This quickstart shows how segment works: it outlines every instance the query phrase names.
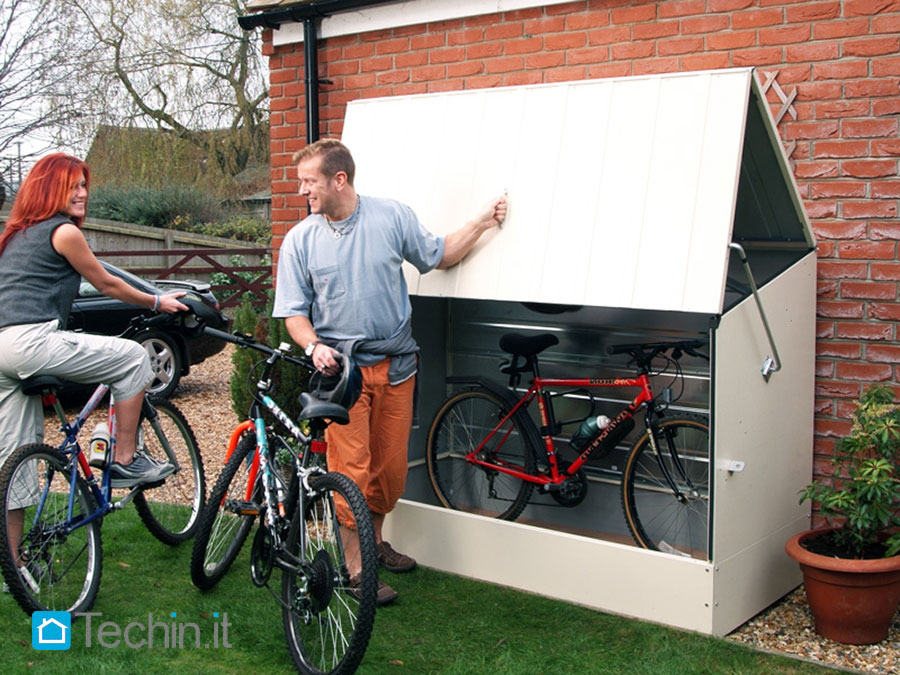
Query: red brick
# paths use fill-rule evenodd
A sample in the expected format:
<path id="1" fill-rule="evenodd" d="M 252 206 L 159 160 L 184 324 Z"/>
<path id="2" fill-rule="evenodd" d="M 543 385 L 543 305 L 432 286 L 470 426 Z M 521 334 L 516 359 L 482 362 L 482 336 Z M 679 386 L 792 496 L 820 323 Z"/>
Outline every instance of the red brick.
<path id="1" fill-rule="evenodd" d="M 329 63 L 327 65 L 327 76 L 332 78 L 340 76 L 357 74 L 359 72 L 360 64 L 359 60 L 353 60 L 351 61 L 340 61 Z M 386 57 L 390 62 L 390 57 Z"/>
<path id="2" fill-rule="evenodd" d="M 785 46 L 785 61 L 789 63 L 822 61 L 840 58 L 841 54 L 841 44 L 838 42 L 815 42 L 806 44 Z"/>
<path id="3" fill-rule="evenodd" d="M 840 163 L 840 171 L 842 176 L 851 176 L 859 178 L 874 178 L 895 177 L 897 174 L 897 162 L 894 160 L 845 160 Z"/>
<path id="4" fill-rule="evenodd" d="M 524 31 L 526 35 L 536 35 L 550 33 L 556 33 L 564 31 L 565 27 L 565 17 L 558 16 L 525 21 L 524 26 Z"/>
<path id="5" fill-rule="evenodd" d="M 892 139 L 890 140 L 877 140 L 872 142 L 872 156 L 900 156 L 900 139 Z"/>
<path id="6" fill-rule="evenodd" d="M 631 62 L 619 62 L 609 64 L 588 66 L 588 77 L 592 79 L 599 79 L 613 77 L 622 77 L 632 75 Z"/>
<path id="7" fill-rule="evenodd" d="M 896 78 L 881 78 L 879 79 L 848 81 L 844 83 L 844 93 L 847 98 L 857 98 L 889 96 L 896 96 L 900 85 L 900 79 Z"/>
<path id="8" fill-rule="evenodd" d="M 824 301 L 818 301 L 816 308 L 816 315 L 821 318 L 840 319 L 862 319 L 864 316 L 864 303 L 856 302 Z"/>
<path id="9" fill-rule="evenodd" d="M 874 59 L 872 62 L 872 76 L 875 77 L 896 76 L 900 75 L 900 58 L 884 58 L 880 59 Z"/>
<path id="10" fill-rule="evenodd" d="M 582 49 L 572 50 L 566 54 L 566 64 L 571 65 L 576 65 L 593 64 L 602 62 L 608 60 L 609 54 L 609 48 L 605 46 L 599 46 Z"/>
<path id="11" fill-rule="evenodd" d="M 783 11 L 780 9 L 763 9 L 761 10 L 752 10 L 744 12 L 737 12 L 732 15 L 732 28 L 736 29 L 751 28 L 756 28 L 781 24 L 783 21 Z"/>
<path id="12" fill-rule="evenodd" d="M 739 67 L 747 67 L 773 65 L 783 63 L 782 47 L 769 47 L 767 48 L 760 48 L 740 50 L 733 52 L 732 57 L 734 66 Z"/>
<path id="13" fill-rule="evenodd" d="M 483 39 L 487 41 L 513 39 L 524 36 L 524 26 L 520 23 L 499 23 L 484 27 L 484 35 Z"/>
<path id="14" fill-rule="evenodd" d="M 546 69 L 558 67 L 565 65 L 566 59 L 566 55 L 564 51 L 559 51 L 555 52 L 547 52 L 529 55 L 525 56 L 525 67 L 529 69 Z"/>
<path id="15" fill-rule="evenodd" d="M 690 54 L 703 51 L 703 39 L 698 37 L 696 38 L 689 38 L 667 39 L 657 41 L 657 55 L 664 56 Z"/>
<path id="16" fill-rule="evenodd" d="M 416 68 L 411 69 L 410 74 L 410 79 L 412 83 L 419 82 L 437 80 L 446 76 L 446 67 L 442 65 L 435 65 Z M 521 59 L 515 59 L 518 64 L 518 68 L 521 68 Z"/>
<path id="17" fill-rule="evenodd" d="M 584 67 L 569 67 L 567 68 L 560 68 L 548 71 L 545 77 L 545 82 L 563 82 L 586 79 L 586 71 Z"/>
<path id="18" fill-rule="evenodd" d="M 843 138 L 866 138 L 896 136 L 898 132 L 898 123 L 896 119 L 870 119 L 866 120 L 844 120 L 841 126 Z"/>
<path id="19" fill-rule="evenodd" d="M 270 102 L 269 107 L 271 111 L 282 111 L 296 108 L 298 104 L 298 100 L 295 98 L 273 98 Z"/>
<path id="20" fill-rule="evenodd" d="M 657 3 L 650 3 L 618 8 L 613 8 L 610 13 L 612 24 L 628 24 L 641 22 L 652 21 L 657 18 Z M 659 18 L 671 18 L 672 14 L 668 16 Z"/>
<path id="21" fill-rule="evenodd" d="M 709 10 L 707 11 L 718 13 L 733 12 L 738 10 L 747 9 L 755 5 L 755 0 L 709 0 Z"/>
<path id="22" fill-rule="evenodd" d="M 503 82 L 503 86 L 517 86 L 538 84 L 543 82 L 543 73 L 539 70 L 532 70 L 523 72 L 511 73 L 504 75 Z"/>
<path id="23" fill-rule="evenodd" d="M 823 139 L 839 137 L 839 122 L 835 121 L 825 121 L 823 122 L 814 122 L 792 123 L 784 125 L 784 140 L 792 140 Z"/>
<path id="24" fill-rule="evenodd" d="M 632 39 L 639 40 L 655 39 L 663 37 L 671 37 L 679 34 L 680 30 L 680 25 L 678 21 L 658 21 L 654 22 L 635 24 L 632 29 Z"/>
<path id="25" fill-rule="evenodd" d="M 680 71 L 680 65 L 677 58 L 665 58 L 642 60 L 636 61 L 633 65 L 633 71 L 635 75 L 659 74 L 664 73 L 672 73 Z"/>
<path id="26" fill-rule="evenodd" d="M 867 263 L 853 263 L 835 260 L 819 260 L 817 266 L 817 277 L 824 279 L 865 279 L 867 275 Z"/>
<path id="27" fill-rule="evenodd" d="M 799 25 L 797 26 L 791 26 L 763 29 L 759 30 L 758 38 L 760 46 L 767 45 L 776 45 L 795 44 L 808 41 L 811 35 L 811 27 L 808 25 Z"/>
<path id="28" fill-rule="evenodd" d="M 891 242 L 883 242 L 841 242 L 838 246 L 838 256 L 842 259 L 878 259 L 883 260 L 895 258 L 895 245 Z"/>
<path id="29" fill-rule="evenodd" d="M 866 346 L 866 360 L 875 362 L 892 363 L 896 364 L 900 362 L 900 346 L 876 344 L 872 344 Z"/>
<path id="30" fill-rule="evenodd" d="M 563 33 L 556 35 L 549 35 L 542 39 L 538 38 L 522 41 L 531 44 L 532 41 L 537 41 L 537 49 L 530 49 L 527 51 L 537 51 L 543 48 L 549 50 L 574 49 L 584 47 L 587 43 L 587 35 L 583 32 L 575 33 Z M 506 53 L 511 53 L 507 49 Z"/>
<path id="31" fill-rule="evenodd" d="M 410 50 L 413 51 L 436 49 L 447 46 L 449 37 L 442 33 L 431 33 L 429 34 L 417 36 L 410 39 Z M 477 37 L 470 42 L 481 42 L 484 38 L 481 31 L 477 31 Z"/>
<path id="32" fill-rule="evenodd" d="M 717 33 L 723 31 L 729 30 L 729 20 L 727 15 L 707 15 L 691 18 L 681 20 L 681 34 L 686 35 Z"/>
<path id="33" fill-rule="evenodd" d="M 854 363 L 850 362 L 838 362 L 836 365 L 836 374 L 838 379 L 851 380 L 856 380 L 868 382 L 878 382 L 887 381 L 891 379 L 893 375 L 893 369 L 887 364 Z"/>
<path id="34" fill-rule="evenodd" d="M 631 32 L 629 27 L 625 26 L 616 26 L 614 27 L 604 28 L 593 30 L 588 33 L 588 44 L 592 45 L 609 44 L 620 42 L 628 42 L 631 38 Z"/>
<path id="35" fill-rule="evenodd" d="M 825 397 L 842 398 L 857 398 L 860 392 L 858 384 L 847 382 L 829 382 L 820 380 L 816 382 L 815 389 L 816 395 Z"/>
<path id="36" fill-rule="evenodd" d="M 835 374 L 835 363 L 832 361 L 826 361 L 816 360 L 814 370 L 816 378 L 834 378 Z"/>
<path id="37" fill-rule="evenodd" d="M 828 181 L 826 182 L 815 182 L 810 184 L 809 189 L 809 196 L 815 199 L 835 197 L 863 197 L 866 195 L 867 183 L 856 181 Z"/>
<path id="38" fill-rule="evenodd" d="M 883 33 L 890 33 L 895 34 L 900 33 L 900 15 L 895 15 L 891 16 L 877 17 L 872 20 L 871 32 L 874 34 Z"/>
<path id="39" fill-rule="evenodd" d="M 464 62 L 452 64 L 448 64 L 447 69 L 447 73 L 448 77 L 456 78 L 457 77 L 465 77 L 482 74 L 484 71 L 484 64 L 480 61 L 464 61 Z"/>
<path id="40" fill-rule="evenodd" d="M 873 262 L 871 266 L 871 278 L 874 280 L 889 280 L 900 281 L 900 263 L 887 263 Z"/>
<path id="41" fill-rule="evenodd" d="M 816 284 L 817 290 L 816 292 L 819 299 L 833 299 L 837 297 L 838 287 L 838 282 L 834 280 L 818 280 Z"/>
<path id="42" fill-rule="evenodd" d="M 888 300 L 895 300 L 897 295 L 896 283 L 881 283 L 866 281 L 850 281 L 848 280 L 841 283 L 841 297 L 847 299 L 863 299 Z"/>
<path id="43" fill-rule="evenodd" d="M 900 181 L 895 180 L 893 181 L 871 181 L 871 196 L 874 198 L 900 198 Z"/>
<path id="44" fill-rule="evenodd" d="M 849 322 L 845 323 L 839 322 L 837 326 L 836 336 L 839 338 L 852 339 L 858 339 L 870 341 L 889 340 L 893 340 L 893 325 L 856 322 Z"/>
<path id="45" fill-rule="evenodd" d="M 818 103 L 826 100 L 833 99 L 843 99 L 842 84 L 839 82 L 817 82 L 815 83 L 802 83 L 797 85 L 797 96 L 794 102 L 811 101 Z"/>
<path id="46" fill-rule="evenodd" d="M 370 57 L 375 55 L 375 45 L 372 43 L 366 43 L 347 46 L 343 50 L 343 58 L 348 59 L 357 59 Z"/>
<path id="47" fill-rule="evenodd" d="M 443 64 L 459 62 L 465 60 L 465 50 L 461 47 L 433 50 L 429 52 L 429 59 L 431 64 Z M 541 41 L 537 40 L 538 44 Z"/>
<path id="48" fill-rule="evenodd" d="M 825 415 L 832 416 L 835 406 L 831 400 L 823 399 L 816 399 L 814 402 L 814 415 Z"/>
<path id="49" fill-rule="evenodd" d="M 466 48 L 466 58 L 469 60 L 474 60 L 493 57 L 502 55 L 503 49 L 503 43 L 499 41 L 486 43 L 476 45 L 472 45 Z"/>
<path id="50" fill-rule="evenodd" d="M 704 0 L 673 0 L 659 3 L 659 18 L 663 19 L 666 18 L 702 15 L 706 10 Z"/>
<path id="51" fill-rule="evenodd" d="M 885 12 L 898 11 L 898 6 L 896 0 L 845 0 L 843 12 L 845 17 L 863 16 L 871 16 Z"/>
<path id="52" fill-rule="evenodd" d="M 731 50 L 756 46 L 757 42 L 756 32 L 751 30 L 744 31 L 730 31 L 713 34 L 706 37 L 708 50 Z"/>
<path id="53" fill-rule="evenodd" d="M 509 31 L 505 31 L 513 34 L 500 36 L 495 33 L 488 37 L 485 30 L 481 28 L 467 28 L 463 30 L 455 31 L 446 34 L 446 42 L 448 46 L 456 46 L 467 45 L 489 40 L 518 37 L 522 35 L 522 28 L 521 24 L 513 24 Z M 442 37 L 442 33 L 424 35 L 422 39 L 437 37 Z M 412 47 L 415 48 L 433 48 L 441 45 L 433 45 L 430 47 Z"/>
<path id="54" fill-rule="evenodd" d="M 713 54 L 707 53 L 703 54 L 687 55 L 681 58 L 681 70 L 688 71 L 723 69 L 729 67 L 730 61 L 728 53 L 721 53 Z"/>
<path id="55" fill-rule="evenodd" d="M 814 434 L 827 437 L 838 437 L 842 438 L 850 434 L 852 424 L 848 421 L 815 419 L 814 424 Z"/>
<path id="56" fill-rule="evenodd" d="M 898 49 L 900 49 L 900 37 L 885 37 L 883 38 L 871 38 L 855 40 L 846 40 L 844 43 L 844 57 L 851 56 L 880 56 L 884 54 L 896 54 Z"/>
<path id="57" fill-rule="evenodd" d="M 823 259 L 835 257 L 836 247 L 836 242 L 832 241 L 825 241 L 819 240 L 816 245 L 817 252 L 817 256 L 820 260 Z"/>
<path id="58" fill-rule="evenodd" d="M 381 86 L 394 85 L 409 82 L 410 78 L 410 72 L 407 68 L 403 70 L 395 70 L 378 74 L 376 78 L 376 85 Z"/>
<path id="59" fill-rule="evenodd" d="M 458 91 L 465 88 L 465 82 L 463 78 L 453 79 L 447 78 L 445 79 L 429 82 L 427 90 L 429 93 Z"/>
<path id="60" fill-rule="evenodd" d="M 819 356 L 827 356 L 850 359 L 857 359 L 861 358 L 862 350 L 860 343 L 845 342 L 821 341 L 816 343 L 816 354 Z"/>
<path id="61" fill-rule="evenodd" d="M 581 12 L 586 10 L 588 4 L 583 0 L 573 0 L 572 2 L 554 5 L 546 7 L 545 10 L 548 15 L 556 15 L 554 14 L 567 15 L 576 12 Z"/>
<path id="62" fill-rule="evenodd" d="M 819 2 L 806 3 L 794 6 L 789 6 L 785 8 L 785 18 L 788 23 L 808 23 L 824 21 L 841 17 L 841 3 L 837 1 Z"/>
<path id="63" fill-rule="evenodd" d="M 834 326 L 834 322 L 830 321 L 817 321 L 815 334 L 817 339 L 822 339 L 833 338 L 835 333 Z"/>
<path id="64" fill-rule="evenodd" d="M 806 202 L 805 207 L 808 217 L 812 219 L 832 218 L 837 215 L 837 206 L 836 201 L 818 200 L 813 202 Z"/>
<path id="65" fill-rule="evenodd" d="M 827 40 L 867 35 L 870 33 L 869 26 L 869 21 L 866 19 L 837 19 L 839 20 L 819 23 L 815 23 L 813 27 L 813 40 Z"/>
<path id="66" fill-rule="evenodd" d="M 393 66 L 393 56 L 384 56 L 359 60 L 360 72 L 373 72 L 390 70 Z"/>
<path id="67" fill-rule="evenodd" d="M 655 43 L 651 41 L 645 42 L 617 44 L 611 46 L 611 58 L 618 60 L 631 59 L 647 58 L 655 55 Z"/>
<path id="68" fill-rule="evenodd" d="M 837 177 L 839 174 L 837 161 L 808 161 L 806 162 L 797 162 L 794 172 L 796 178 L 800 179 L 805 178 L 820 178 Z"/>
<path id="69" fill-rule="evenodd" d="M 344 89 L 365 89 L 375 86 L 376 80 L 374 73 L 368 73 L 344 78 Z"/>
<path id="70" fill-rule="evenodd" d="M 869 318 L 892 322 L 900 321 L 900 304 L 890 303 L 870 303 L 868 310 Z"/>
<path id="71" fill-rule="evenodd" d="M 865 141 L 841 141 L 817 141 L 813 149 L 813 156 L 817 158 L 828 157 L 866 157 L 869 153 L 869 144 Z"/>
<path id="72" fill-rule="evenodd" d="M 860 78 L 868 75 L 868 60 L 857 60 L 834 63 L 818 63 L 813 65 L 813 80 Z"/>
<path id="73" fill-rule="evenodd" d="M 850 201 L 842 203 L 841 208 L 841 216 L 845 218 L 854 219 L 885 218 L 893 218 L 898 215 L 896 202 L 886 201 L 866 200 L 868 201 Z"/>
<path id="74" fill-rule="evenodd" d="M 592 12 L 572 14 L 566 16 L 566 31 L 577 31 L 590 29 L 609 25 L 609 15 L 607 11 Z"/>

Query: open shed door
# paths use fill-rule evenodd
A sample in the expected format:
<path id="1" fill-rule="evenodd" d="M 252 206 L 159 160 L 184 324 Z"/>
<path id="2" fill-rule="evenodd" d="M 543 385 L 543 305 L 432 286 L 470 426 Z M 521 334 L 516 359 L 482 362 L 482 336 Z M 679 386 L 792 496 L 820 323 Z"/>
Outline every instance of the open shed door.
<path id="1" fill-rule="evenodd" d="M 495 362 L 497 333 L 508 328 L 558 332 L 562 355 L 544 376 L 574 375 L 578 368 L 612 368 L 599 354 L 616 337 L 701 336 L 709 339 L 712 361 L 692 374 L 690 407 L 710 416 L 711 436 L 709 541 L 705 561 L 645 551 L 615 540 L 599 541 L 576 535 L 577 528 L 556 532 L 402 501 L 386 525 L 388 533 L 427 565 L 625 614 L 714 634 L 726 633 L 799 583 L 799 573 L 782 552 L 784 540 L 808 522 L 808 508 L 797 506 L 796 492 L 809 480 L 812 457 L 815 273 L 815 243 L 767 105 L 753 70 L 737 69 L 352 101 L 348 106 L 343 136 L 357 163 L 356 188 L 362 194 L 394 198 L 411 205 L 427 228 L 442 235 L 456 230 L 490 198 L 507 191 L 511 213 L 502 228 L 487 233 L 457 267 L 422 275 L 409 265 L 404 269 L 414 303 L 414 331 L 423 348 L 422 413 L 425 426 L 444 392 L 441 375 L 482 372 Z M 563 550 L 574 569 L 599 569 L 616 583 L 583 587 L 581 575 L 546 575 Z M 769 382 L 759 371 L 774 349 L 772 334 L 788 367 Z M 421 431 L 410 444 L 412 464 L 421 454 Z M 527 313 L 535 306 L 566 309 L 558 315 Z M 598 483 L 611 473 L 609 467 L 596 467 Z M 754 273 L 750 281 L 740 256 L 745 256 Z M 774 430 L 791 427 L 782 439 Z"/>

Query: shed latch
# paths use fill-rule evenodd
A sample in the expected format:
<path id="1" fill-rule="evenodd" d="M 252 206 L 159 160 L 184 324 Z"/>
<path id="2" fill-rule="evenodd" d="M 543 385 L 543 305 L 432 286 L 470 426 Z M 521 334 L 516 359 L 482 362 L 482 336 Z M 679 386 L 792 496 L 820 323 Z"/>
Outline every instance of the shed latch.
<path id="1" fill-rule="evenodd" d="M 767 382 L 772 373 L 781 369 L 782 365 L 766 315 L 759 296 L 757 287 L 744 248 L 739 244 L 733 242 L 729 244 L 729 248 L 737 251 L 740 257 L 751 292 L 755 300 L 767 337 L 773 356 L 766 356 L 761 368 L 762 375 Z"/>

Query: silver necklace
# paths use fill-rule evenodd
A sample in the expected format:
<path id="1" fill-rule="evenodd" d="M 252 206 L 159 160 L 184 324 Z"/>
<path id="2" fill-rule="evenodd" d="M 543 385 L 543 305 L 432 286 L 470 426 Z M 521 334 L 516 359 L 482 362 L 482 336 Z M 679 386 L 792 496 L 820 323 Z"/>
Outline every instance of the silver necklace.
<path id="1" fill-rule="evenodd" d="M 328 217 L 324 215 L 326 223 L 331 230 L 334 238 L 339 239 L 344 236 L 349 234 L 353 230 L 357 223 L 360 207 L 360 200 L 358 197 L 356 205 L 351 215 L 344 222 L 340 227 L 336 227 Z"/>

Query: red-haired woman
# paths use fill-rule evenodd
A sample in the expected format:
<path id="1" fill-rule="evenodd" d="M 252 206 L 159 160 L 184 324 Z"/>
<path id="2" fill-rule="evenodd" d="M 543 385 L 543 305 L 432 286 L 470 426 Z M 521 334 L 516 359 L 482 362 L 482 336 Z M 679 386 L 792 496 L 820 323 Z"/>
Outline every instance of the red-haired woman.
<path id="1" fill-rule="evenodd" d="M 88 383 L 103 382 L 109 384 L 116 401 L 117 421 L 116 458 L 109 468 L 112 487 L 126 487 L 161 479 L 175 470 L 170 464 L 158 464 L 134 449 L 143 391 L 153 378 L 148 356 L 138 343 L 125 339 L 65 331 L 71 306 L 82 276 L 104 294 L 131 304 L 169 313 L 188 309 L 177 300 L 182 292 L 159 296 L 144 293 L 108 273 L 93 255 L 82 232 L 89 186 L 89 169 L 82 160 L 57 152 L 39 160 L 22 183 L 0 241 L 0 462 L 19 446 L 43 441 L 43 417 L 40 399 L 23 395 L 20 379 L 39 374 L 54 375 L 63 379 Z M 10 510 L 10 535 L 16 527 L 15 516 L 22 517 L 22 509 Z M 23 495 L 21 507 L 28 506 L 28 497 Z"/>

